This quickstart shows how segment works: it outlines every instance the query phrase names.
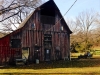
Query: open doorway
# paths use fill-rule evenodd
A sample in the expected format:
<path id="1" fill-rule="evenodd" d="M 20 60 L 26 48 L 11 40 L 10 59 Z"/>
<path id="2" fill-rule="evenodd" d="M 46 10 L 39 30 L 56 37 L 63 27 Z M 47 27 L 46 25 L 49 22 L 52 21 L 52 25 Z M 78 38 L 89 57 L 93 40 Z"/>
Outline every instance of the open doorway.
<path id="1" fill-rule="evenodd" d="M 52 44 L 52 35 L 50 34 L 44 34 L 44 58 L 45 56 L 44 60 L 46 61 L 50 61 L 51 60 L 51 56 Z"/>
<path id="2" fill-rule="evenodd" d="M 22 50 L 22 59 L 27 59 L 28 61 L 29 53 L 29 47 L 24 47 Z"/>
<path id="3" fill-rule="evenodd" d="M 45 49 L 44 53 L 45 55 L 45 61 L 50 61 L 51 59 L 51 50 L 49 49 Z"/>

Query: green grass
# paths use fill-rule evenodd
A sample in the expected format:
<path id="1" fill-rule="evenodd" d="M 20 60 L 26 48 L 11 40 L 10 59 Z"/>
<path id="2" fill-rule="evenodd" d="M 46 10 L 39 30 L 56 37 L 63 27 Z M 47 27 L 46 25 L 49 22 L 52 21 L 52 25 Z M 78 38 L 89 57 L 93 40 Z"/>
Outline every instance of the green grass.
<path id="1" fill-rule="evenodd" d="M 62 68 L 75 68 L 88 67 L 100 67 L 100 59 L 96 59 L 92 58 L 94 59 L 82 59 L 78 60 L 66 61 L 61 60 L 63 61 L 54 61 L 47 63 L 48 62 L 43 62 L 39 64 L 33 64 L 21 66 L 14 66 L 2 67 L 2 69 L 49 69 Z"/>
<path id="2" fill-rule="evenodd" d="M 36 74 L 42 75 L 46 75 L 50 74 L 51 75 L 56 75 L 54 74 L 58 75 L 67 73 L 65 74 L 69 75 L 67 74 L 76 75 L 74 74 L 78 75 L 76 74 L 80 75 L 83 74 L 81 75 L 86 75 L 86 74 L 90 75 L 93 74 L 91 75 L 99 74 L 100 72 L 100 67 L 99 69 L 100 65 L 100 59 L 96 59 L 95 58 L 91 59 L 83 59 L 79 60 L 65 61 L 54 61 L 50 63 L 45 63 L 47 62 L 38 64 L 32 64 L 24 66 L 17 66 L 7 67 L 0 69 L 0 75 L 35 75 L 33 74 L 38 75 Z"/>
<path id="3" fill-rule="evenodd" d="M 4 67 L 0 69 L 0 75 L 58 75 L 67 73 L 65 74 L 70 75 L 78 75 L 76 74 L 81 75 L 87 75 L 85 74 L 92 75 L 96 75 L 94 74 L 99 75 L 100 73 L 100 67 L 99 69 L 100 65 L 100 56 L 93 56 L 93 58 L 91 59 L 83 59 L 77 60 L 77 59 L 70 61 L 61 61 L 63 60 L 59 61 L 54 61 L 47 63 L 48 62 L 43 62 L 39 64 L 32 64 L 25 66 L 27 65 L 21 66 L 12 66 Z"/>

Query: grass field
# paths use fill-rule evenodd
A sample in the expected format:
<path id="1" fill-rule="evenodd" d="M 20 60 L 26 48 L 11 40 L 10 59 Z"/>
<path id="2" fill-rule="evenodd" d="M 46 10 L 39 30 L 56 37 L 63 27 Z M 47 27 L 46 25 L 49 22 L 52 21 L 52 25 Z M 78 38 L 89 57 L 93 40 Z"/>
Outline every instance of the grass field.
<path id="1" fill-rule="evenodd" d="M 1 73 L 0 75 L 2 74 L 10 74 L 8 75 L 12 74 L 10 75 L 16 75 L 21 74 L 19 75 L 24 75 L 31 74 L 29 75 L 34 74 L 44 74 L 42 75 L 47 74 L 81 74 L 79 75 L 84 74 L 100 74 L 100 68 L 98 67 L 85 67 L 81 68 L 62 68 L 48 69 L 36 69 L 38 70 L 30 69 L 4 69 L 0 70 L 0 74 Z"/>
<path id="2" fill-rule="evenodd" d="M 78 60 L 66 61 L 56 61 L 55 63 L 55 61 L 48 63 L 33 64 L 26 66 L 19 66 L 5 67 L 1 67 L 0 71 L 0 75 L 64 75 L 62 74 L 66 75 L 64 74 L 71 75 L 100 75 L 100 57 L 99 55 L 97 56 L 93 56 L 93 58 L 91 59 L 82 59 Z"/>

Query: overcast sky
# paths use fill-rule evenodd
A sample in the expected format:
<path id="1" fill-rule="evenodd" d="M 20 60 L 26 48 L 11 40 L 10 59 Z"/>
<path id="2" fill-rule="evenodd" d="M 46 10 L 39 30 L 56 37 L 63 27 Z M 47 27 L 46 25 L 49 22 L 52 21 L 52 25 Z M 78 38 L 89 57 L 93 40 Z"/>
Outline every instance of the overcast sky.
<path id="1" fill-rule="evenodd" d="M 64 18 L 69 17 L 69 18 L 74 17 L 75 17 L 80 13 L 84 11 L 86 11 L 90 10 L 88 11 L 93 10 L 100 13 L 100 0 L 77 0 L 77 1 L 73 7 L 71 9 L 66 15 Z M 54 1 L 60 10 L 63 16 L 66 12 L 75 1 L 76 0 L 54 0 Z M 47 1 L 49 0 L 44 0 Z"/>

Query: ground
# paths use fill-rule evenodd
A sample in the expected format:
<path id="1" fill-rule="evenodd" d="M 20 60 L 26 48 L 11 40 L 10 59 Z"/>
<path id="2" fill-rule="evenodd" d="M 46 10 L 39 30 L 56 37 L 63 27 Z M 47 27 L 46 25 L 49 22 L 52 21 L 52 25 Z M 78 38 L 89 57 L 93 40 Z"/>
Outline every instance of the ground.
<path id="1" fill-rule="evenodd" d="M 83 68 L 62 68 L 48 69 L 40 69 L 36 70 L 32 69 L 8 69 L 10 70 L 6 69 L 3 69 L 1 73 L 10 74 L 15 74 L 13 75 L 22 74 L 20 75 L 25 74 L 23 75 L 28 74 L 32 75 L 35 74 L 44 74 L 42 75 L 47 74 L 72 74 L 70 75 L 75 74 L 73 75 L 78 74 L 99 74 L 100 72 L 100 68 L 98 67 L 85 67 Z"/>
<path id="2" fill-rule="evenodd" d="M 93 75 L 99 75 L 100 73 L 100 55 L 94 55 L 96 56 L 92 56 L 94 57 L 90 59 L 83 59 L 77 60 L 77 59 L 70 61 L 55 61 L 47 63 L 33 64 L 26 66 L 20 66 L 14 67 L 16 66 L 8 67 L 1 67 L 0 71 L 0 75 L 38 75 L 36 74 L 41 75 L 54 75 L 52 74 L 56 75 L 60 75 L 64 74 L 71 75 L 78 75 L 76 74 L 81 75 L 86 75 L 84 74 Z"/>

